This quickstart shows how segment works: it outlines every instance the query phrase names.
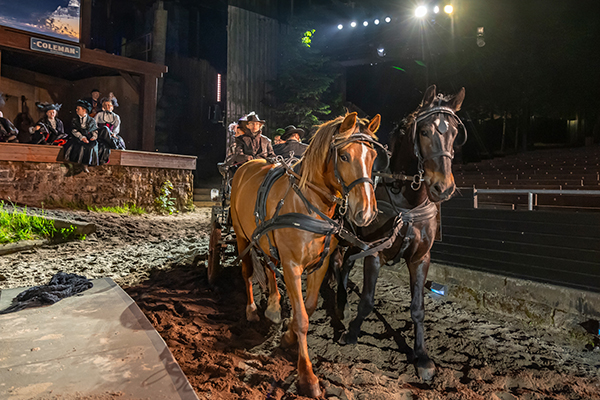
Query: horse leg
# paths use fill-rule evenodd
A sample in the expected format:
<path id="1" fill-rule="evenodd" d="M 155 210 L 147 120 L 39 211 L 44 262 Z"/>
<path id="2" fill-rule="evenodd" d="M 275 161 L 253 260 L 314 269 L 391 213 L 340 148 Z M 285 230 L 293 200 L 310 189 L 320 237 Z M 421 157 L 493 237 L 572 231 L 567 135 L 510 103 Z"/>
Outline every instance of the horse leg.
<path id="1" fill-rule="evenodd" d="M 248 321 L 259 321 L 260 319 L 257 312 L 257 308 L 254 300 L 252 282 L 253 268 L 252 259 L 249 251 L 242 259 L 242 274 L 246 288 L 247 296 L 246 317 Z M 248 240 L 240 235 L 237 235 L 236 239 L 239 251 L 243 251 L 249 244 Z"/>
<path id="2" fill-rule="evenodd" d="M 285 273 L 284 277 L 292 309 L 293 316 L 287 331 L 283 336 L 281 340 L 283 345 L 290 345 L 291 336 L 294 336 L 298 343 L 298 388 L 299 394 L 315 398 L 321 395 L 321 391 L 319 386 L 319 382 L 313 371 L 311 362 L 309 358 L 307 343 L 307 336 L 309 321 L 302 296 L 301 278 L 302 274 L 298 267 L 295 269 L 290 269 L 289 273 Z M 312 290 L 318 291 L 318 287 Z"/>
<path id="3" fill-rule="evenodd" d="M 280 298 L 281 296 L 278 289 L 276 275 L 274 271 L 267 267 L 265 269 L 268 279 L 269 293 L 267 310 L 266 308 L 265 313 L 265 317 L 272 321 L 273 323 L 277 324 L 281 322 L 281 313 Z"/>
<path id="4" fill-rule="evenodd" d="M 430 256 L 428 252 L 425 257 L 415 261 L 407 262 L 409 268 L 411 293 L 412 296 L 410 309 L 411 313 L 411 318 L 414 324 L 415 343 L 414 351 L 417 358 L 417 371 L 422 380 L 431 380 L 435 374 L 435 365 L 428 355 L 425 344 L 424 319 L 425 312 L 424 307 L 424 287 L 430 262 Z"/>
<path id="5" fill-rule="evenodd" d="M 334 261 L 334 270 L 337 282 L 336 305 L 336 314 L 340 320 L 346 320 L 349 316 L 349 310 L 347 310 L 347 300 L 348 280 L 349 274 L 354 265 L 355 261 L 348 260 L 349 255 L 353 254 L 349 248 L 345 253 L 343 259 L 342 259 L 340 251 L 336 249 L 339 254 Z M 339 267 L 340 263 L 342 267 Z"/>
<path id="6" fill-rule="evenodd" d="M 363 287 L 356 317 L 350 324 L 347 330 L 340 339 L 343 344 L 353 344 L 357 343 L 361 326 L 365 318 L 372 312 L 374 305 L 374 298 L 375 290 L 380 268 L 380 259 L 378 255 L 376 256 L 369 256 L 365 257 L 364 262 L 363 275 L 364 273 Z"/>

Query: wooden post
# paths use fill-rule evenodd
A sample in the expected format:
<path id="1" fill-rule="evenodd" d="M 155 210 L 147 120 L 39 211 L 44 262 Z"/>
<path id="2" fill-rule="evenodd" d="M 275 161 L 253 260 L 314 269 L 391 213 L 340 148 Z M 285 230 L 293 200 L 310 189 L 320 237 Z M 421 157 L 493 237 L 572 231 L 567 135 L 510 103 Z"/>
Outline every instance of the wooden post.
<path id="1" fill-rule="evenodd" d="M 92 4 L 92 0 L 82 0 L 80 7 L 81 18 L 80 27 L 80 43 L 83 44 L 85 48 L 90 48 L 91 42 L 91 24 Z"/>
<path id="2" fill-rule="evenodd" d="M 152 75 L 143 75 L 141 84 L 140 103 L 141 116 L 142 120 L 140 125 L 141 127 L 141 148 L 145 151 L 155 151 L 155 124 L 156 114 L 157 92 L 157 77 Z"/>

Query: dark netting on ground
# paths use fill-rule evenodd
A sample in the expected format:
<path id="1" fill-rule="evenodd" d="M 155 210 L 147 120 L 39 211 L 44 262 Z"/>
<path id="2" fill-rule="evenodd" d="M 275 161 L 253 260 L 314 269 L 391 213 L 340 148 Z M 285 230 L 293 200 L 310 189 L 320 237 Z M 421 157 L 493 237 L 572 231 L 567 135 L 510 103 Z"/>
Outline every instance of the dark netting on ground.
<path id="1" fill-rule="evenodd" d="M 22 292 L 14 298 L 12 304 L 4 310 L 0 311 L 0 314 L 5 314 L 22 310 L 28 308 L 36 307 L 54 304 L 62 299 L 78 294 L 92 287 L 93 283 L 88 279 L 79 275 L 60 272 L 53 276 L 48 284 L 32 287 Z"/>

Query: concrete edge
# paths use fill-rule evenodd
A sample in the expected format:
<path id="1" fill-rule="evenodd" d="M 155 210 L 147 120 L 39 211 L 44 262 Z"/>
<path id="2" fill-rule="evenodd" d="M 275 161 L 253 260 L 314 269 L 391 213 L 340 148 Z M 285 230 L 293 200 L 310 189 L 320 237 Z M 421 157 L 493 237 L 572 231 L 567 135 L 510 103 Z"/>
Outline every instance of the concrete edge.
<path id="1" fill-rule="evenodd" d="M 427 280 L 447 286 L 446 298 L 465 302 L 476 307 L 513 316 L 540 325 L 548 325 L 558 327 L 569 327 L 590 320 L 600 320 L 600 293 L 592 292 L 549 284 L 510 277 L 443 264 L 431 262 Z M 394 268 L 399 274 L 402 279 L 408 282 L 409 277 L 408 270 L 404 265 L 397 264 Z"/>

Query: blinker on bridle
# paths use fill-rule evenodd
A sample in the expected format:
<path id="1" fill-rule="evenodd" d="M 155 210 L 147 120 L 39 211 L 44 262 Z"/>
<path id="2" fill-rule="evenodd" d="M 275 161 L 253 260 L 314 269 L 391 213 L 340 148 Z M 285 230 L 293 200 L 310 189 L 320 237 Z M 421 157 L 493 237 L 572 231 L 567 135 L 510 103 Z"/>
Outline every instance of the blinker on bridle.
<path id="1" fill-rule="evenodd" d="M 452 161 L 454 157 L 453 145 L 449 151 L 443 149 L 424 158 L 421 153 L 420 146 L 420 135 L 417 134 L 417 126 L 420 122 L 433 115 L 440 114 L 440 120 L 439 124 L 435 125 L 435 131 L 442 136 L 447 132 L 448 126 L 446 120 L 446 116 L 453 117 L 457 122 L 457 129 L 463 128 L 464 136 L 464 140 L 456 146 L 463 146 L 467 139 L 467 132 L 465 126 L 452 108 L 440 105 L 443 99 L 443 95 L 438 95 L 437 99 L 437 106 L 419 112 L 413 124 L 413 129 L 412 134 L 414 145 L 414 153 L 418 160 L 418 174 L 414 176 L 410 186 L 415 191 L 419 189 L 423 181 L 424 169 L 423 165 L 425 161 L 438 157 L 447 157 Z"/>
<path id="2" fill-rule="evenodd" d="M 330 151 L 329 156 L 333 158 L 335 176 L 342 188 L 343 203 L 338 212 L 343 216 L 347 212 L 348 196 L 351 190 L 357 185 L 363 183 L 368 183 L 372 186 L 374 185 L 371 178 L 364 176 L 355 180 L 348 185 L 346 185 L 338 170 L 337 160 L 339 156 L 338 151 L 343 147 L 353 142 L 359 142 L 365 146 L 369 144 L 371 148 L 378 146 L 387 154 L 387 150 L 370 136 L 362 133 L 354 133 L 344 140 L 338 143 L 332 142 L 330 146 Z"/>

